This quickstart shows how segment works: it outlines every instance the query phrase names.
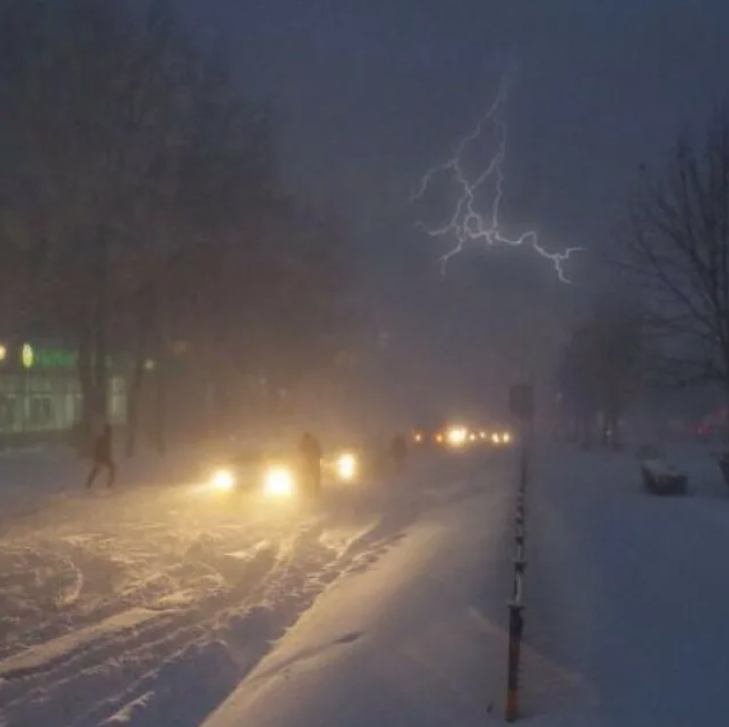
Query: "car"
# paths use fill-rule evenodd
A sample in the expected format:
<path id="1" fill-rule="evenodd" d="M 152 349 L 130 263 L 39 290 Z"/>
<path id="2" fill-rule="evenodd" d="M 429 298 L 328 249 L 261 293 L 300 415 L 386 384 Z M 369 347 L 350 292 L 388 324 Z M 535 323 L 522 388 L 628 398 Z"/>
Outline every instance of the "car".
<path id="1" fill-rule="evenodd" d="M 322 473 L 323 477 L 339 482 L 356 482 L 362 477 L 362 462 L 363 458 L 358 449 L 352 446 L 341 446 L 334 449 L 333 453 L 328 455 L 326 453 L 322 461 Z"/>
<path id="2" fill-rule="evenodd" d="M 506 428 L 485 428 L 469 426 L 462 424 L 451 424 L 429 431 L 415 429 L 415 442 L 432 442 L 437 446 L 448 450 L 457 451 L 468 449 L 478 445 L 485 445 L 502 447 L 511 444 L 514 440 L 513 434 Z"/>
<path id="3" fill-rule="evenodd" d="M 303 480 L 296 454 L 290 451 L 254 448 L 219 457 L 215 465 L 206 465 L 203 477 L 204 483 L 210 490 L 225 493 L 254 493 L 278 497 L 291 497 L 302 489 Z"/>
<path id="4" fill-rule="evenodd" d="M 204 483 L 212 491 L 235 493 L 254 493 L 276 497 L 292 497 L 306 490 L 306 477 L 302 469 L 300 455 L 295 449 L 286 449 L 254 448 L 219 457 L 214 466 L 207 465 L 203 474 Z M 343 448 L 322 459 L 322 478 L 342 482 L 353 482 L 359 479 L 361 466 L 359 454 L 352 448 Z"/>
<path id="5" fill-rule="evenodd" d="M 443 431 L 441 427 L 432 427 L 419 426 L 412 429 L 411 439 L 412 445 L 418 448 L 429 449 L 434 446 L 440 445 L 444 443 Z"/>
<path id="6" fill-rule="evenodd" d="M 512 433 L 507 429 L 503 428 L 494 429 L 487 433 L 486 439 L 491 445 L 499 447 L 507 446 L 513 443 L 514 437 Z"/>

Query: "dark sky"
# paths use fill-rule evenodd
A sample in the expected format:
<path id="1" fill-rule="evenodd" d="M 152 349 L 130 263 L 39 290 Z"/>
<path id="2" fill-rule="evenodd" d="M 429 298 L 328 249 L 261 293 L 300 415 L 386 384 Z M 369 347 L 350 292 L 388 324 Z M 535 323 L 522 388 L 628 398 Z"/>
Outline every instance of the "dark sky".
<path id="1" fill-rule="evenodd" d="M 504 218 L 516 230 L 536 226 L 544 243 L 559 248 L 577 244 L 595 248 L 613 222 L 640 162 L 660 160 L 684 123 L 701 122 L 727 89 L 729 10 L 728 0 L 313 0 L 181 0 L 202 34 L 226 45 L 251 93 L 275 99 L 282 141 L 281 166 L 298 189 L 345 204 L 361 226 L 370 226 L 366 243 L 376 259 L 398 267 L 398 244 L 422 244 L 425 255 L 443 251 L 428 238 L 415 238 L 391 222 L 408 219 L 407 194 L 430 164 L 442 159 L 491 102 L 501 72 L 517 64 L 519 70 L 507 106 L 510 138 Z M 515 255 L 516 263 L 490 251 L 474 258 L 489 294 L 471 308 L 495 310 L 510 279 L 524 285 L 515 269 L 528 263 L 529 256 Z M 542 265 L 543 307 L 561 304 L 562 288 Z M 582 290 L 591 288 L 586 264 L 581 262 L 574 270 Z"/>
<path id="2" fill-rule="evenodd" d="M 576 244 L 599 234 L 610 206 L 620 198 L 625 180 L 639 160 L 653 157 L 672 140 L 681 124 L 700 115 L 727 90 L 729 4 L 723 0 L 527 0 L 259 0 L 183 0 L 202 29 L 223 35 L 247 82 L 280 101 L 289 163 L 309 188 L 313 182 L 329 190 L 369 179 L 393 178 L 404 183 L 446 152 L 489 103 L 500 71 L 517 63 L 520 69 L 507 111 L 512 130 L 510 199 L 526 218 L 539 224 L 549 237 Z"/>

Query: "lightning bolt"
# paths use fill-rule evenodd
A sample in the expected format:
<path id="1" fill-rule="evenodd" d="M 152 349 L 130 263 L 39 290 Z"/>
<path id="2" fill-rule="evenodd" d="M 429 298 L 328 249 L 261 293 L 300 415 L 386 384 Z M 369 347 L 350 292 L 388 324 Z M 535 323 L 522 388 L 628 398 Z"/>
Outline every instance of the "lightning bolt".
<path id="1" fill-rule="evenodd" d="M 433 237 L 454 235 L 457 245 L 439 258 L 444 272 L 450 258 L 461 252 L 469 241 L 481 241 L 490 246 L 497 245 L 517 246 L 528 245 L 542 257 L 551 261 L 560 280 L 564 283 L 571 283 L 564 271 L 564 264 L 574 253 L 582 251 L 583 247 L 570 247 L 561 252 L 550 252 L 540 245 L 536 231 L 528 231 L 515 238 L 502 234 L 500 214 L 504 191 L 505 174 L 504 169 L 507 151 L 508 129 L 503 116 L 503 109 L 508 94 L 509 78 L 502 79 L 497 95 L 491 106 L 481 117 L 473 130 L 460 141 L 450 159 L 432 167 L 423 175 L 419 187 L 410 197 L 411 204 L 422 199 L 438 175 L 448 175 L 461 192 L 451 218 L 440 227 L 430 228 L 420 221 L 415 225 Z M 473 180 L 469 179 L 463 168 L 463 158 L 470 146 L 480 138 L 488 126 L 496 129 L 498 144 L 496 152 L 483 172 Z M 477 192 L 487 180 L 494 180 L 495 193 L 489 215 L 485 217 L 475 209 Z"/>

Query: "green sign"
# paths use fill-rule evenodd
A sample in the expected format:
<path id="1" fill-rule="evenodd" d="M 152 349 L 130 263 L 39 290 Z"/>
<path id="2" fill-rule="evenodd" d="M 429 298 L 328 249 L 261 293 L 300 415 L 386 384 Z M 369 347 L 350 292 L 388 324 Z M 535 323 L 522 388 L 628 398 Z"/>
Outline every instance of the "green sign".
<path id="1" fill-rule="evenodd" d="M 26 342 L 13 353 L 13 357 L 25 370 L 36 369 L 61 369 L 70 370 L 76 368 L 78 361 L 78 351 L 51 346 L 40 346 Z M 106 364 L 109 369 L 128 366 L 132 364 L 132 360 L 127 354 L 121 355 L 106 355 Z M 7 348 L 0 343 L 0 364 L 7 355 Z M 144 362 L 146 370 L 151 370 L 155 368 L 155 361 L 150 359 Z"/>
<path id="2" fill-rule="evenodd" d="M 77 359 L 77 355 L 75 352 L 56 348 L 40 348 L 36 350 L 36 357 L 37 365 L 44 368 L 72 368 L 76 365 Z"/>
<path id="3" fill-rule="evenodd" d="M 27 369 L 38 367 L 41 368 L 72 368 L 76 365 L 77 355 L 75 352 L 57 348 L 42 347 L 33 347 L 30 343 L 26 343 L 21 347 L 20 356 L 20 360 L 23 367 Z"/>

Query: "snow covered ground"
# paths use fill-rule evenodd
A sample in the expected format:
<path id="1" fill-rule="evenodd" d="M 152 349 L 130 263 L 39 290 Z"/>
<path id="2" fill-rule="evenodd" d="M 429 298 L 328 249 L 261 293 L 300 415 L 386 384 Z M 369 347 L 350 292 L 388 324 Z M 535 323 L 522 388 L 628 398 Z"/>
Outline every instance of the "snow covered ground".
<path id="1" fill-rule="evenodd" d="M 726 653 L 729 648 L 729 589 L 721 581 L 722 557 L 729 546 L 729 494 L 705 448 L 687 447 L 676 456 L 676 464 L 688 469 L 693 496 L 675 500 L 643 494 L 635 455 L 546 450 L 538 453 L 539 466 L 529 493 L 526 635 L 523 656 L 521 705 L 524 722 L 545 727 L 654 727 L 726 724 L 723 694 L 729 682 Z M 503 723 L 506 656 L 505 603 L 509 585 L 511 478 L 505 477 L 478 497 L 426 516 L 409 529 L 407 539 L 355 583 L 337 582 L 260 663 L 236 691 L 205 723 L 203 727 L 231 727 L 247 723 L 258 727 L 383 726 L 416 724 L 420 727 L 471 726 Z"/>
<path id="2" fill-rule="evenodd" d="M 0 725 L 27 727 L 114 725 L 181 727 L 307 727 L 416 725 L 472 727 L 502 723 L 506 665 L 506 601 L 510 590 L 511 520 L 515 490 L 513 457 L 503 454 L 423 460 L 396 482 L 330 491 L 320 507 L 231 506 L 182 483 L 188 463 L 181 460 L 164 477 L 141 465 L 118 494 L 78 492 L 78 462 L 51 459 L 0 464 L 0 476 L 17 510 L 0 513 Z M 524 720 L 542 727 L 655 727 L 726 724 L 723 694 L 729 684 L 729 589 L 722 578 L 724 553 L 729 552 L 729 493 L 705 447 L 684 447 L 674 461 L 688 470 L 690 495 L 683 498 L 660 498 L 643 493 L 634 454 L 585 453 L 541 447 L 528 496 L 527 524 L 526 627 L 522 675 Z M 55 485 L 32 484 L 55 466 Z"/>
<path id="3" fill-rule="evenodd" d="M 193 727 L 218 706 L 282 636 L 333 582 L 354 582 L 420 523 L 463 502 L 472 501 L 501 482 L 509 463 L 502 457 L 423 462 L 397 480 L 366 486 L 341 486 L 328 492 L 321 506 L 314 508 L 296 502 L 274 505 L 249 498 L 234 505 L 229 499 L 199 490 L 189 479 L 193 457 L 172 458 L 161 473 L 143 461 L 125 473 L 117 490 L 86 493 L 80 488 L 86 468 L 72 457 L 49 454 L 36 457 L 8 457 L 1 463 L 0 558 L 0 725 L 81 727 L 119 723 L 140 726 Z"/>
<path id="4" fill-rule="evenodd" d="M 524 677 L 533 712 L 562 716 L 546 724 L 605 725 L 612 727 L 650 727 L 727 724 L 725 698 L 729 680 L 729 586 L 723 574 L 729 546 L 729 493 L 707 446 L 676 446 L 670 460 L 689 475 L 689 496 L 672 498 L 644 494 L 636 457 L 630 454 L 574 453 L 563 459 L 544 451 L 541 474 L 530 495 L 530 556 L 527 582 L 531 607 L 528 613 L 529 643 L 538 659 L 559 665 L 566 678 L 558 687 L 531 674 L 527 663 Z"/>

